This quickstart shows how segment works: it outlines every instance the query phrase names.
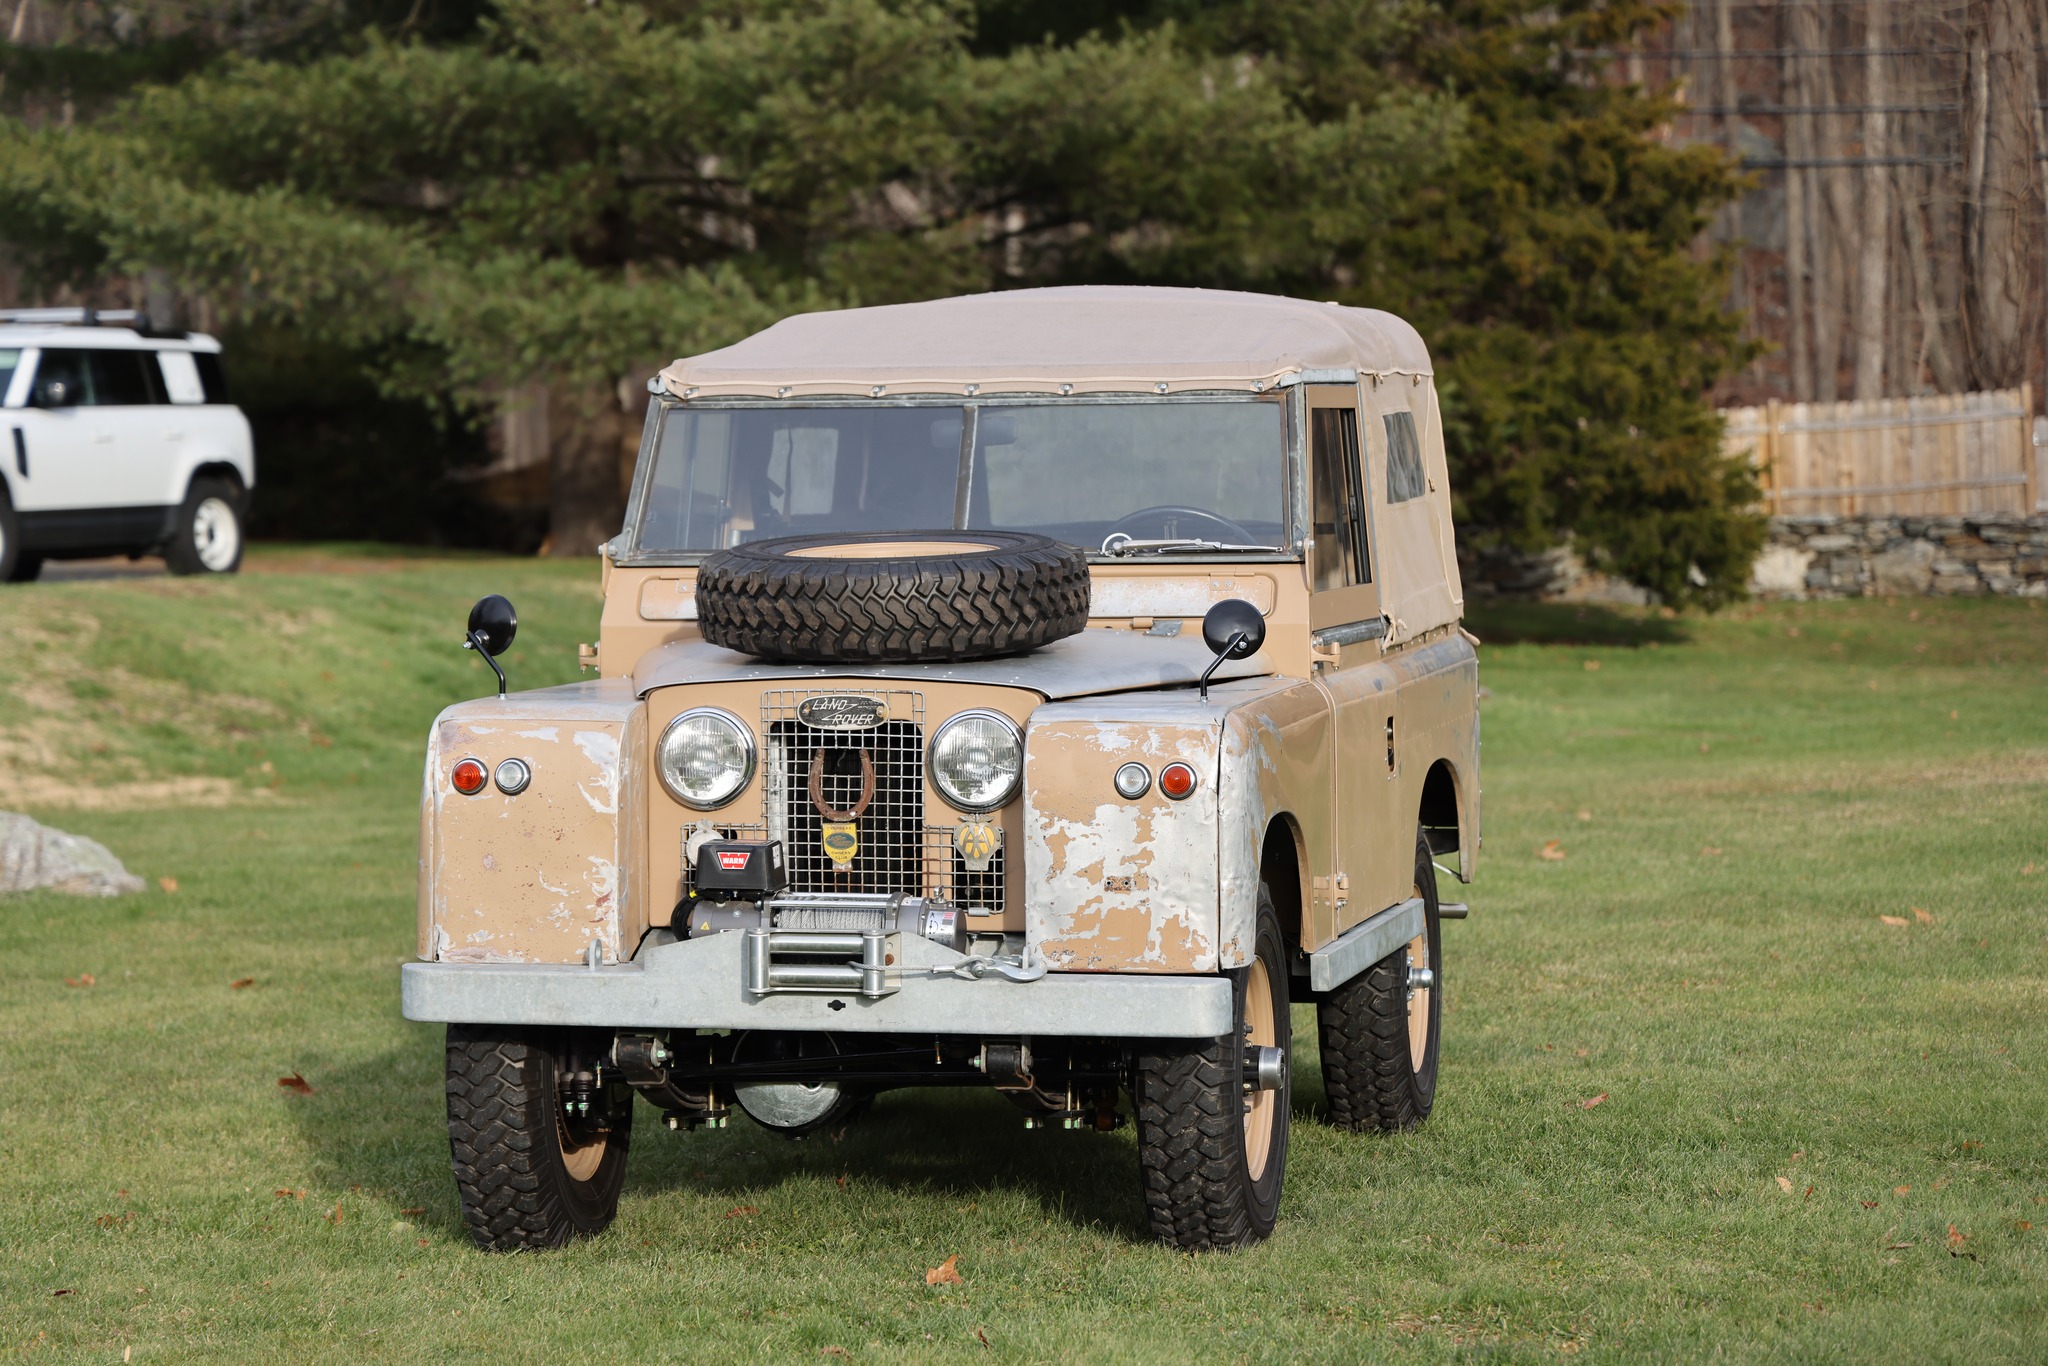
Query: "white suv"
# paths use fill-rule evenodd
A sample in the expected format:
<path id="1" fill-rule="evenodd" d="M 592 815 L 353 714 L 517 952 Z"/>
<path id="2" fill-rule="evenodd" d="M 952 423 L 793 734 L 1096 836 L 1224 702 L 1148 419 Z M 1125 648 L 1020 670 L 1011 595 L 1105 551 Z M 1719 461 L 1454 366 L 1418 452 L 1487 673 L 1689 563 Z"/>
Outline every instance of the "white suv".
<path id="1" fill-rule="evenodd" d="M 245 416 L 227 400 L 216 339 L 198 334 L 152 335 L 142 314 L 78 309 L 0 310 L 0 583 L 33 580 L 46 559 L 162 553 L 174 574 L 232 573 L 242 560 L 243 517 L 255 478 L 251 431 Z"/>

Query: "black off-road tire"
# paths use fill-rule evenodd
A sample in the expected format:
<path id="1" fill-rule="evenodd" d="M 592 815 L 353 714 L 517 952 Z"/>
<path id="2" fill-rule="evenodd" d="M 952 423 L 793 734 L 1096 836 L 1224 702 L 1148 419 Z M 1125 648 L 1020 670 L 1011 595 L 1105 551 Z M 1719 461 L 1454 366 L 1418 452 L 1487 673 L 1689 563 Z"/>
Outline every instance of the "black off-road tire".
<path id="1" fill-rule="evenodd" d="M 794 662 L 948 661 L 994 657 L 1034 649 L 1085 629 L 1090 601 L 1090 579 L 1083 553 L 1048 537 L 1011 531 L 946 531 L 786 536 L 721 550 L 705 557 L 694 589 L 700 630 L 707 641 L 762 658 Z M 833 548 L 885 547 L 901 542 L 903 551 L 831 555 Z"/>
<path id="2" fill-rule="evenodd" d="M 244 518 L 246 495 L 239 485 L 223 478 L 195 478 L 175 516 L 173 531 L 163 551 L 169 573 L 180 576 L 235 573 L 240 567 L 246 540 Z M 220 550 L 214 550 L 215 536 L 230 535 L 232 540 L 220 542 Z M 225 533 L 218 529 L 218 518 L 228 518 Z"/>
<path id="3" fill-rule="evenodd" d="M 560 1100 L 557 1089 L 557 1042 L 549 1032 L 485 1026 L 450 1025 L 447 1040 L 447 1105 L 453 1167 L 464 1222 L 477 1246 L 493 1252 L 553 1248 L 602 1232 L 615 1217 L 630 1141 L 632 1109 L 631 1088 L 610 1085 L 604 1093 L 610 1127 L 597 1168 L 584 1179 L 574 1177 L 565 1162 Z"/>
<path id="4" fill-rule="evenodd" d="M 1152 1232 L 1162 1242 L 1185 1251 L 1233 1250 L 1263 1240 L 1275 1226 L 1283 1184 L 1291 1101 L 1291 1081 L 1271 1093 L 1276 1109 L 1264 1170 L 1255 1180 L 1251 1173 L 1246 1144 L 1244 1061 L 1247 986 L 1253 970 L 1249 965 L 1234 972 L 1239 1032 L 1231 1038 L 1186 1041 L 1146 1040 L 1134 1057 L 1132 1090 L 1143 1193 Z M 1255 953 L 1264 963 L 1271 995 L 1277 1044 L 1290 1056 L 1283 1077 L 1291 1073 L 1287 950 L 1270 894 L 1260 885 Z"/>
<path id="5" fill-rule="evenodd" d="M 1434 1104 L 1441 1042 L 1442 978 L 1438 900 L 1434 865 L 1426 839 L 1419 831 L 1414 879 L 1417 896 L 1423 898 L 1428 965 L 1436 974 L 1436 985 L 1426 997 L 1427 1039 L 1420 1066 L 1416 1065 L 1410 1036 L 1409 948 L 1406 944 L 1357 977 L 1328 993 L 1318 1005 L 1318 1022 L 1329 1123 L 1352 1131 L 1403 1131 L 1425 1122 Z"/>

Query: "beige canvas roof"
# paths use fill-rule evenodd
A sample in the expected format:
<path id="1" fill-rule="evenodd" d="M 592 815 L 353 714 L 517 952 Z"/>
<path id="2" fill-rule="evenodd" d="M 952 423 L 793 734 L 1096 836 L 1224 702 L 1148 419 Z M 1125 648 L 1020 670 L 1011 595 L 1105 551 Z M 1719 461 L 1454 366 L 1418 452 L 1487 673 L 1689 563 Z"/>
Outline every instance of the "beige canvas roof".
<path id="1" fill-rule="evenodd" d="M 1228 291 L 1124 286 L 1016 290 L 889 306 L 794 315 L 728 348 L 676 361 L 660 373 L 662 385 L 680 398 L 722 396 L 792 397 L 842 395 L 1151 392 L 1229 389 L 1262 390 L 1291 377 L 1338 378 L 1340 374 L 1429 375 L 1429 353 L 1413 327 L 1389 313 L 1289 298 Z"/>

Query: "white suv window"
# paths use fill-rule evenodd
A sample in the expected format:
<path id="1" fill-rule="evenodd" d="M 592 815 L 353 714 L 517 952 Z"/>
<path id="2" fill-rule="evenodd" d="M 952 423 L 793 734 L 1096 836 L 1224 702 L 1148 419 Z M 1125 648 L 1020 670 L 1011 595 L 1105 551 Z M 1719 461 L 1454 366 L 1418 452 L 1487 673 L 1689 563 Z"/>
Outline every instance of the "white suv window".
<path id="1" fill-rule="evenodd" d="M 4 402 L 9 391 L 14 374 L 19 365 L 21 351 L 17 348 L 0 348 L 0 402 Z"/>
<path id="2" fill-rule="evenodd" d="M 169 401 L 174 404 L 203 404 L 206 400 L 203 383 L 192 353 L 181 351 L 163 351 L 156 354 Z"/>

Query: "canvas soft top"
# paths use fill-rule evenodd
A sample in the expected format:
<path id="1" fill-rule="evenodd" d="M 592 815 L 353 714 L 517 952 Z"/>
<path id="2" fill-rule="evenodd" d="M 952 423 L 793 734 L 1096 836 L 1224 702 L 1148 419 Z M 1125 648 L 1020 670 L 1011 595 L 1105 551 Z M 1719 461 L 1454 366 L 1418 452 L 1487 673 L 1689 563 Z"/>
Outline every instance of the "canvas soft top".
<path id="1" fill-rule="evenodd" d="M 898 305 L 794 315 L 730 347 L 676 361 L 661 372 L 660 384 L 678 398 L 1019 394 L 1241 390 L 1254 392 L 1301 379 L 1349 380 L 1362 375 L 1430 375 L 1427 349 L 1414 328 L 1388 312 L 1232 291 L 1120 286 L 1015 290 Z"/>

